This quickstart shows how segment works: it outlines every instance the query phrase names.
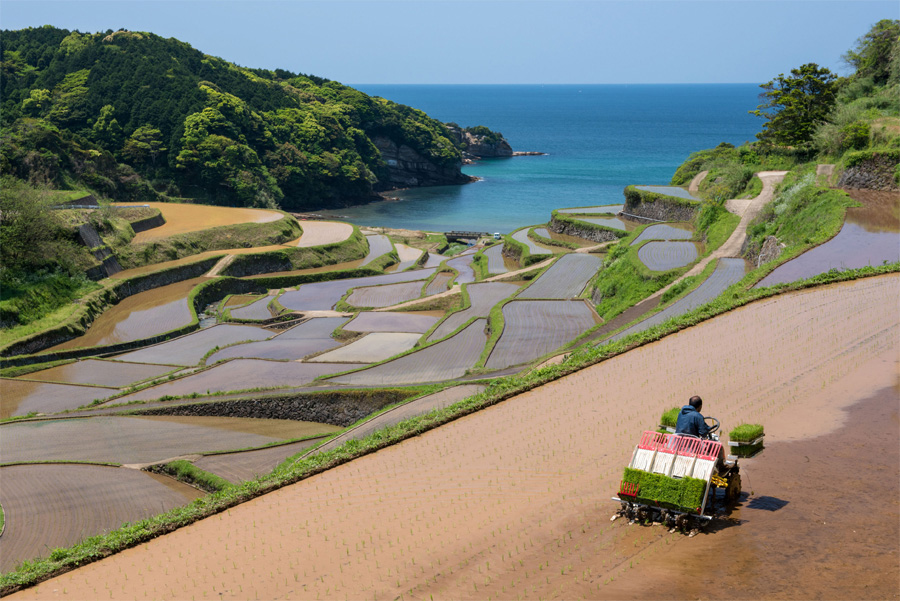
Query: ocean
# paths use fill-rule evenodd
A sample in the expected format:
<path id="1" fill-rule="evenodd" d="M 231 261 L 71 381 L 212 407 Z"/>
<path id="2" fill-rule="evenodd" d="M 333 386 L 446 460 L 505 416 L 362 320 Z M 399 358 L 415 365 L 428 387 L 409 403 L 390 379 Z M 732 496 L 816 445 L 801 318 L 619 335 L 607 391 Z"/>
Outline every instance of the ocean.
<path id="1" fill-rule="evenodd" d="M 668 184 L 675 170 L 693 152 L 727 142 L 737 145 L 755 139 L 763 120 L 747 113 L 757 107 L 760 88 L 755 84 L 661 84 L 639 85 L 355 85 L 361 91 L 420 109 L 440 120 L 465 126 L 484 125 L 503 134 L 516 151 L 541 151 L 548 155 L 483 160 L 462 170 L 482 180 L 464 185 L 412 189 L 390 193 L 398 199 L 321 213 L 343 217 L 356 224 L 437 231 L 468 230 L 506 233 L 523 226 L 546 223 L 553 208 L 622 203 L 624 187 L 630 184 Z"/>

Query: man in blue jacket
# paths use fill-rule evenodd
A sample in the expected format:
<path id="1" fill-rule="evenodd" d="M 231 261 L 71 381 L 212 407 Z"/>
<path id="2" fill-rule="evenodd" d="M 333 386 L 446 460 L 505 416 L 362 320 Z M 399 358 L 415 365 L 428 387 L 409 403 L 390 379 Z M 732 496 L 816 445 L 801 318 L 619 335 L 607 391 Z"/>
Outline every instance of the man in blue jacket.
<path id="1" fill-rule="evenodd" d="M 711 429 L 705 422 L 704 417 L 700 412 L 702 405 L 702 399 L 698 396 L 694 396 L 689 399 L 689 404 L 682 407 L 676 422 L 676 434 L 690 434 L 703 438 L 707 438 Z"/>

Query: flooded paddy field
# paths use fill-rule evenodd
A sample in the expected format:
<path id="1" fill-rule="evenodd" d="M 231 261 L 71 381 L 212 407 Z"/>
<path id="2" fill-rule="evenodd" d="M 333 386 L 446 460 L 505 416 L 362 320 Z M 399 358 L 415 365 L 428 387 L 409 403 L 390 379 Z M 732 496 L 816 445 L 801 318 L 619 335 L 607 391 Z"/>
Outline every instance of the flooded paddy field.
<path id="1" fill-rule="evenodd" d="M 645 228 L 637 238 L 631 242 L 632 246 L 638 245 L 643 242 L 649 240 L 688 240 L 692 238 L 693 234 L 693 228 L 688 224 L 656 224 Z"/>
<path id="2" fill-rule="evenodd" d="M 827 584 L 863 592 L 868 574 L 884 567 L 873 596 L 892 596 L 896 590 L 896 556 L 886 554 L 869 562 L 852 560 L 873 547 L 864 537 L 874 527 L 878 537 L 894 536 L 896 504 L 857 504 L 859 510 L 873 512 L 871 521 L 858 523 L 856 537 L 835 537 L 825 524 L 833 514 L 815 516 L 819 488 L 831 489 L 830 473 L 811 472 L 825 452 L 799 449 L 777 467 L 788 477 L 760 475 L 767 452 L 746 465 L 756 495 L 744 500 L 739 524 L 696 538 L 608 521 L 616 506 L 610 499 L 640 431 L 656 424 L 661 412 L 698 392 L 706 399 L 705 409 L 729 427 L 741 421 L 764 423 L 769 447 L 838 432 L 847 415 L 840 410 L 895 384 L 900 346 L 899 276 L 891 275 L 812 289 L 759 301 L 542 386 L 408 440 L 261 497 L 177 531 L 16 594 L 14 598 L 44 598 L 64 589 L 75 598 L 91 598 L 95 582 L 110 587 L 110 598 L 133 598 L 138 565 L 168 576 L 144 580 L 138 592 L 148 598 L 183 598 L 215 589 L 227 596 L 290 597 L 299 590 L 288 574 L 306 572 L 302 596 L 364 598 L 623 597 L 615 591 L 616 582 L 654 582 L 653 562 L 704 556 L 706 544 L 724 560 L 729 557 L 725 537 L 762 526 L 769 538 L 815 542 L 814 533 L 844 547 L 827 557 L 811 546 L 760 544 L 738 554 L 754 562 L 738 573 L 758 574 L 757 589 L 731 589 L 733 566 L 722 566 L 723 586 L 711 592 L 724 597 L 765 596 L 768 574 L 787 574 L 785 562 L 795 562 L 791 578 L 804 582 L 817 574 L 805 557 L 820 557 L 840 567 L 809 589 L 815 593 Z M 859 447 L 867 453 L 887 453 L 876 464 L 889 466 L 896 451 L 896 432 L 885 439 L 876 426 L 872 437 Z M 755 497 L 789 501 L 775 512 L 749 511 Z M 822 520 L 784 519 L 812 498 L 805 515 Z M 702 587 L 700 562 L 688 574 Z M 847 482 L 849 494 L 858 500 L 858 488 Z M 818 486 L 801 490 L 810 477 Z M 837 471 L 836 485 L 844 483 L 843 471 Z M 859 465 L 850 450 L 847 465 Z M 840 534 L 847 521 L 837 515 Z M 661 593 L 674 597 L 674 586 Z"/>
<path id="3" fill-rule="evenodd" d="M 136 400 L 154 400 L 166 395 L 181 396 L 195 394 L 202 395 L 230 391 L 258 389 L 267 389 L 308 384 L 320 376 L 345 371 L 348 367 L 343 364 L 317 364 L 275 361 L 258 359 L 235 359 L 185 377 L 142 390 L 115 400 L 124 403 Z"/>
<path id="4" fill-rule="evenodd" d="M 214 227 L 244 223 L 263 223 L 275 221 L 282 219 L 284 215 L 277 211 L 258 209 L 234 208 L 215 206 L 175 203 L 151 202 L 146 204 L 161 211 L 166 223 L 158 227 L 143 231 L 136 234 L 132 242 L 139 243 L 149 242 L 179 234 L 209 229 Z"/>
<path id="5" fill-rule="evenodd" d="M 643 245 L 638 251 L 638 258 L 649 270 L 663 272 L 684 267 L 697 260 L 699 253 L 695 243 L 687 241 L 683 242 L 652 241 Z"/>
<path id="6" fill-rule="evenodd" d="M 70 546 L 87 537 L 113 530 L 125 523 L 151 517 L 188 503 L 202 495 L 199 490 L 174 480 L 131 469 L 91 465 L 45 465 L 0 466 L 0 477 L 4 485 L 0 488 L 0 502 L 5 514 L 5 529 L 0 540 L 0 571 L 7 572 L 23 561 L 48 556 L 53 549 Z M 93 590 L 81 598 L 100 598 Z M 103 588 L 101 583 L 95 582 L 94 587 Z"/>
<path id="7" fill-rule="evenodd" d="M 864 206 L 848 208 L 844 225 L 835 237 L 780 266 L 758 283 L 757 288 L 809 277 L 835 269 L 841 270 L 900 261 L 900 195 L 896 192 L 881 192 L 869 190 L 846 190 L 852 198 Z"/>
<path id="8" fill-rule="evenodd" d="M 394 305 L 419 298 L 422 292 L 422 282 L 414 281 L 403 283 L 357 288 L 347 297 L 346 302 L 355 307 L 371 307 L 380 308 Z"/>
<path id="9" fill-rule="evenodd" d="M 637 228 L 639 224 L 613 217 L 591 217 L 575 216 L 574 218 L 580 221 L 591 223 L 614 229 L 625 231 L 631 231 Z"/>
<path id="10" fill-rule="evenodd" d="M 329 379 L 332 382 L 355 385 L 392 385 L 451 380 L 460 377 L 477 362 L 487 340 L 484 330 L 487 321 L 480 318 L 452 337 L 405 356 L 371 368 Z"/>
<path id="11" fill-rule="evenodd" d="M 435 316 L 412 313 L 394 312 L 360 312 L 353 320 L 344 325 L 343 329 L 355 332 L 403 332 L 424 334 L 440 319 Z"/>
<path id="12" fill-rule="evenodd" d="M 0 381 L 2 392 L 2 400 L 0 400 L 0 419 L 36 413 L 52 413 L 76 408 L 89 404 L 98 399 L 104 399 L 118 393 L 118 389 L 111 387 L 98 387 L 40 382 L 5 378 Z"/>
<path id="13" fill-rule="evenodd" d="M 504 257 L 502 253 L 503 245 L 498 244 L 486 249 L 483 253 L 487 258 L 487 269 L 489 274 L 498 275 L 513 271 L 519 266 L 513 261 Z"/>
<path id="14" fill-rule="evenodd" d="M 301 285 L 298 289 L 285 292 L 279 299 L 280 304 L 289 310 L 296 311 L 331 310 L 338 301 L 352 288 L 424 280 L 434 273 L 435 269 L 424 269 L 412 271 L 381 275 L 313 283 Z"/>
<path id="15" fill-rule="evenodd" d="M 341 343 L 331 337 L 332 332 L 347 322 L 348 318 L 340 317 L 330 317 L 326 318 L 313 318 L 265 340 L 234 345 L 218 351 L 208 357 L 206 364 L 210 365 L 220 360 L 232 358 L 249 358 L 287 360 L 298 360 L 310 354 L 323 352 L 338 347 Z"/>
<path id="16" fill-rule="evenodd" d="M 596 325 L 599 319 L 596 314 L 586 303 L 579 301 L 532 300 L 528 301 L 515 300 L 503 306 L 504 330 L 484 366 L 493 369 L 500 369 L 529 362 L 569 342 L 585 331 Z"/>
<path id="17" fill-rule="evenodd" d="M 428 338 L 429 341 L 437 340 L 448 335 L 474 317 L 487 317 L 492 307 L 504 299 L 515 293 L 520 288 L 515 284 L 496 282 L 485 282 L 477 284 L 469 284 L 466 289 L 471 303 L 469 308 L 450 314 L 432 333 Z"/>
<path id="18" fill-rule="evenodd" d="M 455 276 L 453 273 L 445 272 L 441 272 L 436 275 L 427 285 L 425 289 L 425 296 L 429 296 L 447 291 L 449 283 L 454 280 Z"/>
<path id="19" fill-rule="evenodd" d="M 322 443 L 323 437 L 255 450 L 207 455 L 193 462 L 195 466 L 203 470 L 214 474 L 230 482 L 237 484 L 267 474 L 289 457 Z"/>
<path id="20" fill-rule="evenodd" d="M 659 312 L 613 336 L 611 340 L 618 340 L 634 333 L 642 331 L 699 307 L 714 299 L 727 288 L 743 278 L 748 266 L 746 261 L 742 259 L 725 258 L 720 259 L 713 273 L 701 284 L 696 289 Z"/>
<path id="21" fill-rule="evenodd" d="M 367 265 L 377 258 L 394 250 L 393 245 L 388 237 L 383 235 L 377 234 L 379 235 L 366 235 L 365 237 L 369 246 L 369 250 L 361 265 Z"/>
<path id="22" fill-rule="evenodd" d="M 580 294 L 590 279 L 595 275 L 602 265 L 602 259 L 596 256 L 588 254 L 566 254 L 558 260 L 531 285 L 520 294 L 517 298 L 538 299 L 561 299 L 574 298 Z"/>
<path id="23" fill-rule="evenodd" d="M 38 381 L 62 383 L 84 384 L 109 387 L 120 387 L 127 386 L 133 383 L 157 377 L 178 369 L 179 366 L 154 365 L 107 360 L 88 359 L 30 373 L 15 379 L 21 381 Z"/>
<path id="24" fill-rule="evenodd" d="M 151 463 L 182 455 L 259 447 L 283 440 L 329 433 L 341 429 L 330 425 L 296 421 L 222 417 L 116 416 L 26 421 L 10 423 L 0 426 L 0 432 L 4 439 L 4 462 L 72 461 L 132 464 Z"/>
<path id="25" fill-rule="evenodd" d="M 274 296 L 264 296 L 250 303 L 230 310 L 230 316 L 237 319 L 254 320 L 266 320 L 273 316 L 268 307 L 269 303 L 273 300 Z"/>
<path id="26" fill-rule="evenodd" d="M 569 214 L 612 214 L 614 215 L 620 212 L 624 209 L 624 205 L 620 204 L 616 204 L 614 205 L 605 205 L 588 207 L 565 208 L 556 210 L 558 213 Z"/>
<path id="27" fill-rule="evenodd" d="M 397 242 L 394 246 L 397 252 L 400 262 L 387 268 L 385 272 L 404 271 L 414 266 L 424 251 Z"/>
<path id="28" fill-rule="evenodd" d="M 512 239 L 523 244 L 527 247 L 530 254 L 538 255 L 541 254 L 552 254 L 561 252 L 562 248 L 544 245 L 534 241 L 528 236 L 529 229 L 527 227 L 516 232 L 511 235 Z"/>
<path id="29" fill-rule="evenodd" d="M 338 349 L 327 352 L 307 360 L 311 362 L 356 363 L 363 364 L 379 362 L 406 351 L 412 349 L 421 336 L 415 333 L 382 332 L 384 333 L 371 333 Z"/>
<path id="30" fill-rule="evenodd" d="M 278 332 L 251 325 L 220 324 L 209 328 L 191 333 L 172 340 L 116 356 L 116 360 L 135 362 L 190 366 L 198 365 L 205 355 L 216 347 L 221 347 L 243 341 L 269 339 Z"/>
<path id="31" fill-rule="evenodd" d="M 474 282 L 476 278 L 474 270 L 471 265 L 474 258 L 474 252 L 470 251 L 466 251 L 462 255 L 446 261 L 446 264 L 453 269 L 457 270 L 456 283 L 461 284 Z"/>
<path id="32" fill-rule="evenodd" d="M 96 318 L 84 335 L 50 348 L 46 352 L 113 344 L 138 340 L 167 332 L 188 324 L 193 319 L 186 297 L 194 287 L 203 282 L 206 278 L 194 278 L 143 292 L 126 298 L 106 310 Z"/>

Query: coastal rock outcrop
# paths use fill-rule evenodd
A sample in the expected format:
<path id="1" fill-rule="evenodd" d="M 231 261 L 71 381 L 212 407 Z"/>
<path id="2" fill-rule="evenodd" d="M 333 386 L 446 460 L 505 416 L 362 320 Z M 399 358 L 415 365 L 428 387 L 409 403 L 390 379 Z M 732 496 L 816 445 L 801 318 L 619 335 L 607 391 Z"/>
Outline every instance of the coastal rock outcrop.
<path id="1" fill-rule="evenodd" d="M 411 187 L 445 185 L 466 183 L 476 179 L 461 173 L 461 161 L 444 166 L 439 165 L 425 157 L 414 149 L 404 144 L 399 145 L 392 139 L 382 136 L 374 136 L 371 141 L 379 151 L 388 168 L 388 181 L 380 183 L 383 190 Z"/>
<path id="2" fill-rule="evenodd" d="M 488 127 L 480 126 L 462 128 L 451 122 L 447 127 L 457 144 L 462 150 L 465 158 L 473 159 L 482 158 L 504 158 L 514 156 L 514 152 L 506 139 L 498 132 L 493 132 Z"/>

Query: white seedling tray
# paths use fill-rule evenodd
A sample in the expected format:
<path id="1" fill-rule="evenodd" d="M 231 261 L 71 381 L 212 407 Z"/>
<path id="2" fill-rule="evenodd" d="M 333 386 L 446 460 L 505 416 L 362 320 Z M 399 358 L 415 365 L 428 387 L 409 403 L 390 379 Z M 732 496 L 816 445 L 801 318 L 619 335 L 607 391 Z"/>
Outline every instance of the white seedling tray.
<path id="1" fill-rule="evenodd" d="M 732 447 L 750 446 L 758 444 L 762 442 L 764 438 L 765 434 L 764 434 L 759 436 L 759 437 L 752 441 L 746 442 L 739 442 L 729 441 L 729 446 Z"/>

